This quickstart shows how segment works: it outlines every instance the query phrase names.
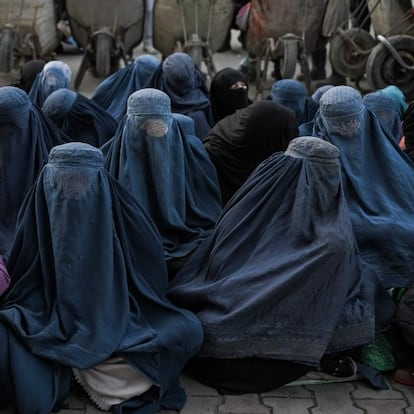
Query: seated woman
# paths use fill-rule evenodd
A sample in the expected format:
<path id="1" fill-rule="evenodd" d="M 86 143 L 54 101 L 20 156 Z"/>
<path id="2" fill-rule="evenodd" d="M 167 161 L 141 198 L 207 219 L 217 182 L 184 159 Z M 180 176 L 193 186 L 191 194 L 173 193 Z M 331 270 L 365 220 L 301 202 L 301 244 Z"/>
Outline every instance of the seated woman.
<path id="1" fill-rule="evenodd" d="M 202 139 L 206 136 L 213 125 L 214 121 L 207 86 L 204 77 L 202 73 L 189 54 L 177 52 L 168 56 L 160 65 L 148 82 L 147 87 L 159 89 L 166 93 L 171 100 L 171 106 L 172 112 L 182 113 L 194 119 L 196 136 Z"/>
<path id="2" fill-rule="evenodd" d="M 352 350 L 373 340 L 376 324 L 388 323 L 391 316 L 382 306 L 382 316 L 375 315 L 375 296 L 390 297 L 385 291 L 375 291 L 380 287 L 376 274 L 368 268 L 362 269 L 342 186 L 338 149 L 322 140 L 310 137 L 293 139 L 286 151 L 274 154 L 258 167 L 226 206 L 211 237 L 203 243 L 176 276 L 169 286 L 168 297 L 176 304 L 191 310 L 199 317 L 203 325 L 205 338 L 200 352 L 187 368 L 195 378 L 224 392 L 264 392 L 290 382 L 322 364 L 324 355 Z M 345 357 L 331 373 L 352 375 L 352 364 L 346 368 Z"/>
<path id="3" fill-rule="evenodd" d="M 393 99 L 385 93 L 377 91 L 377 92 L 366 93 L 363 98 L 363 103 L 372 111 L 373 111 L 378 118 L 381 124 L 391 136 L 398 145 L 403 135 L 402 130 L 402 119 L 399 114 L 397 105 Z"/>
<path id="4" fill-rule="evenodd" d="M 117 412 L 137 412 L 154 413 L 163 408 L 177 411 L 185 403 L 185 394 L 178 384 L 177 378 L 187 360 L 199 350 L 202 340 L 202 329 L 199 321 L 192 313 L 175 307 L 166 299 L 167 273 L 161 239 L 154 224 L 127 191 L 105 171 L 102 151 L 85 143 L 68 143 L 52 149 L 47 163 L 42 170 L 21 211 L 15 240 L 8 263 L 12 283 L 3 298 L 0 313 L 0 341 L 2 348 L 0 355 L 0 408 L 12 402 L 20 414 L 47 414 L 60 408 L 68 394 L 72 375 L 95 404 L 102 410 Z"/>
<path id="5" fill-rule="evenodd" d="M 215 125 L 203 142 L 206 149 L 212 161 L 216 168 L 220 185 L 223 203 L 227 203 L 256 167 L 261 162 L 275 152 L 285 150 L 290 140 L 298 135 L 298 124 L 294 112 L 282 105 L 267 101 L 258 101 L 224 118 Z"/>
<path id="6" fill-rule="evenodd" d="M 120 121 L 126 112 L 128 98 L 132 93 L 145 87 L 148 81 L 159 66 L 160 62 L 158 57 L 147 54 L 137 56 L 134 62 L 118 70 L 103 80 L 97 87 L 91 99 L 91 100 L 99 105 L 107 111 L 115 120 Z"/>
<path id="7" fill-rule="evenodd" d="M 337 86 L 328 91 L 321 97 L 319 114 L 316 116 L 313 134 L 326 140 L 339 148 L 346 199 L 351 213 L 351 217 L 361 255 L 364 262 L 374 267 L 386 288 L 410 286 L 414 281 L 414 225 L 414 165 L 399 147 L 392 135 L 383 128 L 375 114 L 365 106 L 360 92 L 350 86 Z"/>
<path id="8" fill-rule="evenodd" d="M 34 182 L 41 168 L 46 161 L 50 150 L 54 146 L 66 142 L 70 139 L 50 121 L 37 106 L 33 105 L 28 96 L 22 89 L 10 86 L 0 87 L 0 218 L 0 254 L 7 263 L 9 250 L 13 240 L 18 212 L 23 201 Z"/>
<path id="9" fill-rule="evenodd" d="M 282 79 L 273 83 L 271 93 L 271 99 L 272 101 L 290 108 L 295 114 L 299 125 L 303 123 L 307 122 L 313 118 L 314 112 L 309 115 L 309 102 L 307 90 L 303 83 L 294 79 Z"/>
<path id="10" fill-rule="evenodd" d="M 117 121 L 107 112 L 97 104 L 85 96 L 66 88 L 60 88 L 49 95 L 46 99 L 42 107 L 43 111 L 55 124 L 59 128 L 74 141 L 84 142 L 99 148 L 114 136 L 117 126 Z"/>
<path id="11" fill-rule="evenodd" d="M 380 89 L 377 91 L 385 94 L 393 99 L 395 104 L 397 108 L 398 113 L 401 118 L 408 107 L 408 105 L 404 92 L 398 86 L 394 85 L 390 85 L 382 89 Z"/>
<path id="12" fill-rule="evenodd" d="M 247 76 L 239 70 L 228 67 L 220 70 L 216 73 L 211 81 L 210 90 L 210 99 L 215 124 L 216 123 L 227 116 L 232 114 L 237 110 L 248 106 L 251 102 L 248 97 L 249 89 Z"/>
<path id="13" fill-rule="evenodd" d="M 71 82 L 72 72 L 68 64 L 59 60 L 54 60 L 45 64 L 41 72 L 38 73 L 29 91 L 29 96 L 32 102 L 38 106 L 41 107 L 48 96 L 54 91 L 61 88 L 71 88 Z"/>
<path id="14" fill-rule="evenodd" d="M 128 100 L 127 114 L 120 125 L 115 136 L 102 148 L 106 155 L 105 167 L 138 201 L 157 226 L 163 240 L 170 277 L 173 277 L 175 273 L 196 248 L 211 232 L 222 209 L 220 191 L 216 172 L 200 140 L 192 135 L 185 134 L 171 111 L 171 103 L 169 97 L 162 91 L 150 88 L 145 88 L 132 94 Z"/>

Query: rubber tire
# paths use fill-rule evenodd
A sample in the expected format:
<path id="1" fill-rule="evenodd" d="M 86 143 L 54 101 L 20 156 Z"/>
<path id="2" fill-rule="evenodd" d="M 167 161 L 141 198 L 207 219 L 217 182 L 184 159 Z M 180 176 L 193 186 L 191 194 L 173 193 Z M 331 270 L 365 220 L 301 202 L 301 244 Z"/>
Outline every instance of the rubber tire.
<path id="1" fill-rule="evenodd" d="M 329 56 L 330 62 L 335 72 L 345 77 L 356 79 L 361 78 L 364 74 L 369 54 L 362 54 L 354 55 L 355 47 L 338 33 L 332 37 L 330 44 L 330 51 Z M 354 43 L 362 50 L 372 50 L 376 44 L 376 40 L 365 30 L 356 28 L 353 28 L 345 30 L 346 34 L 353 39 Z"/>
<path id="2" fill-rule="evenodd" d="M 414 99 L 414 70 L 405 69 L 399 65 L 387 48 L 382 43 L 378 43 L 370 54 L 366 66 L 366 72 L 368 81 L 374 90 L 381 89 L 391 85 L 398 86 L 404 93 L 408 101 Z M 387 38 L 405 62 L 410 66 L 414 66 L 414 37 L 407 35 L 398 35 Z"/>
<path id="3" fill-rule="evenodd" d="M 96 36 L 96 73 L 98 78 L 104 78 L 108 76 L 111 72 L 111 54 L 113 46 L 113 39 L 109 34 L 105 33 L 98 33 Z"/>
<path id="4" fill-rule="evenodd" d="M 13 65 L 14 49 L 14 33 L 10 30 L 4 30 L 1 38 L 0 49 L 0 72 L 5 73 L 10 73 Z"/>
<path id="5" fill-rule="evenodd" d="M 280 59 L 280 67 L 281 75 L 283 79 L 292 79 L 296 71 L 296 67 L 298 59 L 298 43 L 295 39 L 295 41 L 284 41 L 283 44 L 284 45 L 283 52 L 283 58 Z"/>

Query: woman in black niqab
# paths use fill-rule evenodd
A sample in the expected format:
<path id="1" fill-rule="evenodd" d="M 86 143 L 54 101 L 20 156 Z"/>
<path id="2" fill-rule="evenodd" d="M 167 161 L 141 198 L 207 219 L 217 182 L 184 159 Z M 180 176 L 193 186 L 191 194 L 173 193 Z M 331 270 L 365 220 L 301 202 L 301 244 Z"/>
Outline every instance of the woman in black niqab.
<path id="1" fill-rule="evenodd" d="M 232 114 L 237 110 L 246 107 L 251 103 L 248 96 L 249 91 L 248 84 L 248 80 L 245 74 L 239 70 L 232 68 L 224 68 L 216 73 L 211 82 L 210 89 L 210 99 L 215 124 L 216 123 L 225 117 Z"/>
<path id="2" fill-rule="evenodd" d="M 282 105 L 269 101 L 258 101 L 242 109 L 238 110 L 233 114 L 224 118 L 213 127 L 209 134 L 203 141 L 211 159 L 215 166 L 217 171 L 224 203 L 226 203 L 245 181 L 257 165 L 275 152 L 282 151 L 286 149 L 290 140 L 298 136 L 298 124 L 294 112 Z"/>

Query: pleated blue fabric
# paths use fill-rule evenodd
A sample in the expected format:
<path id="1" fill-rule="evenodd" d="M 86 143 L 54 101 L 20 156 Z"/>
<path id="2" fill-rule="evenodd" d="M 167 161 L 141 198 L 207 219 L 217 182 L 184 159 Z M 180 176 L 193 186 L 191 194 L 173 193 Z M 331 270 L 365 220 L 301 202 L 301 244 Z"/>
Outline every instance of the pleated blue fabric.
<path id="1" fill-rule="evenodd" d="M 37 177 L 41 168 L 46 161 L 50 150 L 53 146 L 61 144 L 69 140 L 43 113 L 37 106 L 33 105 L 28 96 L 22 89 L 10 86 L 0 87 L 0 224 L 0 254 L 7 261 L 9 250 L 13 240 L 18 212 L 23 201 Z"/>
<path id="2" fill-rule="evenodd" d="M 29 97 L 34 104 L 41 108 L 45 100 L 51 93 L 60 88 L 71 88 L 71 84 L 72 72 L 68 64 L 62 61 L 56 60 L 55 61 L 51 61 L 45 64 L 41 72 L 38 73 L 29 91 Z"/>
<path id="3" fill-rule="evenodd" d="M 182 113 L 193 118 L 195 125 L 196 136 L 202 139 L 207 135 L 214 123 L 213 115 L 205 78 L 189 54 L 178 52 L 170 55 L 161 63 L 150 79 L 147 85 L 148 87 L 162 90 L 170 97 L 172 112 Z"/>
<path id="4" fill-rule="evenodd" d="M 118 123 L 112 116 L 101 107 L 90 99 L 69 89 L 62 88 L 55 91 L 47 97 L 42 107 L 43 112 L 73 141 L 82 142 L 87 143 L 96 147 L 100 147 L 114 136 Z"/>
<path id="5" fill-rule="evenodd" d="M 3 345 L 0 360 L 1 403 L 15 402 L 19 413 L 48 413 L 67 396 L 70 368 L 89 369 L 116 355 L 145 375 L 154 383 L 148 395 L 138 396 L 114 408 L 114 412 L 154 413 L 162 408 L 178 410 L 185 402 L 185 393 L 178 385 L 178 376 L 186 362 L 201 346 L 203 335 L 199 320 L 190 312 L 176 307 L 165 297 L 168 277 L 161 238 L 155 225 L 134 199 L 104 168 L 102 151 L 84 143 L 68 143 L 54 148 L 36 183 L 22 208 L 8 265 L 11 276 L 11 286 L 3 298 L 0 313 L 0 341 Z"/>
<path id="6" fill-rule="evenodd" d="M 194 136 L 183 133 L 171 111 L 170 97 L 159 89 L 145 88 L 132 94 L 128 100 L 127 114 L 117 131 L 116 135 L 104 148 L 106 155 L 105 165 L 109 172 L 126 188 L 132 193 L 142 207 L 154 220 L 162 236 L 167 260 L 185 257 L 191 253 L 211 232 L 222 209 L 221 196 L 216 172 L 201 142 Z"/>
<path id="7" fill-rule="evenodd" d="M 244 358 L 281 359 L 316 366 L 325 353 L 355 348 L 372 340 L 375 330 L 375 305 L 377 288 L 381 288 L 377 275 L 370 268 L 362 267 L 342 185 L 338 148 L 320 139 L 309 137 L 293 139 L 286 151 L 276 153 L 259 165 L 226 206 L 212 235 L 197 250 L 169 285 L 168 297 L 175 303 L 192 310 L 202 321 L 205 339 L 198 358 Z"/>
<path id="8" fill-rule="evenodd" d="M 143 54 L 138 56 L 131 64 L 119 69 L 100 83 L 96 89 L 91 99 L 107 111 L 118 121 L 125 115 L 127 106 L 127 100 L 132 93 L 145 87 L 148 81 L 160 64 L 160 60 L 155 56 L 147 54 Z"/>
<path id="9" fill-rule="evenodd" d="M 408 287 L 414 282 L 414 240 L 412 236 L 414 229 L 414 203 L 414 164 L 398 146 L 394 138 L 381 125 L 376 115 L 364 105 L 360 92 L 350 86 L 338 86 L 327 91 L 321 98 L 319 115 L 315 118 L 314 135 L 323 138 L 339 148 L 346 199 L 349 206 L 358 244 L 363 260 L 375 267 L 385 287 Z"/>

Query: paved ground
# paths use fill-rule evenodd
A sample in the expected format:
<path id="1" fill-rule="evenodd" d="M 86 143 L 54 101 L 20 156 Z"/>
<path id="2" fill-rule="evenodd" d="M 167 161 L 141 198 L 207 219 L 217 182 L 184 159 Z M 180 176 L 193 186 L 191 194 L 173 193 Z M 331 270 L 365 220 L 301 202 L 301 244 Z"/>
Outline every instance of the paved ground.
<path id="1" fill-rule="evenodd" d="M 188 399 L 180 414 L 414 414 L 414 387 L 404 386 L 395 383 L 390 379 L 386 379 L 389 389 L 381 391 L 374 390 L 369 384 L 361 381 L 338 383 L 298 385 L 291 385 L 282 387 L 273 391 L 261 394 L 227 395 L 219 395 L 217 391 L 201 384 L 187 376 L 181 376 L 181 382 L 187 393 Z M 59 414 L 96 414 L 102 412 L 72 393 L 67 402 L 67 408 L 59 412 Z M 7 410 L 0 410 L 0 414 L 14 414 L 11 408 Z M 164 414 L 178 413 L 174 411 L 160 411 Z"/>

